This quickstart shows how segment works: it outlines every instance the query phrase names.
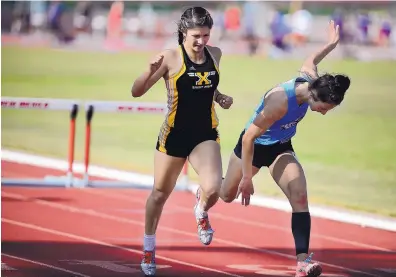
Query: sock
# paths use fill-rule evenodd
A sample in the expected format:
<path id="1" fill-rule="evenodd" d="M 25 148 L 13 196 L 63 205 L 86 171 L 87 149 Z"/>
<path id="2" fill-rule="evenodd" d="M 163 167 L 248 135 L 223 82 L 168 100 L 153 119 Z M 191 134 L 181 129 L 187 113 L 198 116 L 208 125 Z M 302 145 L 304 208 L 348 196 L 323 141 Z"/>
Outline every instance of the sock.
<path id="1" fill-rule="evenodd" d="M 144 251 L 153 251 L 155 248 L 156 242 L 155 237 L 156 239 L 156 235 L 148 235 L 144 234 Z"/>
<path id="2" fill-rule="evenodd" d="M 207 216 L 207 212 L 203 210 L 201 202 L 199 202 L 196 208 L 195 213 L 196 217 L 201 218 L 205 217 Z"/>
<path id="3" fill-rule="evenodd" d="M 310 212 L 295 212 L 293 213 L 292 214 L 292 231 L 295 243 L 296 255 L 304 253 L 308 254 L 310 238 L 311 222 Z"/>

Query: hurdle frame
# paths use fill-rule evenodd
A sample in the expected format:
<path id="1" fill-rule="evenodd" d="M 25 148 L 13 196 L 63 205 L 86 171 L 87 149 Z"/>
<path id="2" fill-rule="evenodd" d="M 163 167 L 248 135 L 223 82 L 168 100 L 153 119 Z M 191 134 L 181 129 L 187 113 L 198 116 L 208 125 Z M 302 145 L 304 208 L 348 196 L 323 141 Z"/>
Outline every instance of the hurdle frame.
<path id="1" fill-rule="evenodd" d="M 46 176 L 42 179 L 24 179 L 2 178 L 1 183 L 6 186 L 52 187 L 75 187 L 82 188 L 86 187 L 99 188 L 148 188 L 147 184 L 139 184 L 135 182 L 111 180 L 91 180 L 89 172 L 91 167 L 90 162 L 90 155 L 92 122 L 95 113 L 132 113 L 165 114 L 167 111 L 167 106 L 161 103 L 118 101 L 100 101 L 96 100 L 88 101 L 63 99 L 37 98 L 2 97 L 2 108 L 29 109 L 63 111 L 67 110 L 70 111 L 70 118 L 68 154 L 68 165 L 64 176 Z M 75 178 L 74 173 L 75 131 L 79 110 L 85 111 L 84 169 L 82 178 Z M 188 173 L 188 160 L 186 161 L 175 188 L 177 190 L 188 191 L 189 182 Z"/>
<path id="2" fill-rule="evenodd" d="M 76 120 L 77 120 L 79 108 L 81 105 L 81 101 L 77 100 L 41 98 L 9 97 L 1 97 L 1 108 L 42 110 L 61 111 L 69 111 L 70 115 L 68 150 L 67 149 L 68 157 L 68 163 L 66 175 L 61 177 L 46 176 L 42 179 L 36 178 L 25 179 L 11 178 L 1 178 L 1 184 L 7 186 L 18 186 L 41 187 L 72 187 L 74 182 L 73 165 L 74 161 L 75 141 Z"/>
<path id="3" fill-rule="evenodd" d="M 128 182 L 119 181 L 91 180 L 89 174 L 89 167 L 91 139 L 91 132 L 92 128 L 91 124 L 95 113 L 130 113 L 134 114 L 138 113 L 161 114 L 167 114 L 167 106 L 161 103 L 136 102 L 124 101 L 100 101 L 97 100 L 93 101 L 87 101 L 85 104 L 86 120 L 85 124 L 86 124 L 84 160 L 85 171 L 84 169 L 83 187 L 94 187 L 98 188 L 109 187 L 113 187 L 126 188 L 131 186 L 136 187 L 136 184 L 132 184 Z M 188 159 L 184 165 L 181 174 L 175 188 L 176 190 L 187 191 L 189 182 L 188 173 Z"/>

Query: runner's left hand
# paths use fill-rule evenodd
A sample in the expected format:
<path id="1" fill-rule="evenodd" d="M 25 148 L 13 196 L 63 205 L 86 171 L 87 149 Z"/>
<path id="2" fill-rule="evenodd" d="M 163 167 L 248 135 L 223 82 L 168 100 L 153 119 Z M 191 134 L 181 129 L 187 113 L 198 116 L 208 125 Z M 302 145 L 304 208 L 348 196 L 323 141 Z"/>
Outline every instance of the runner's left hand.
<path id="1" fill-rule="evenodd" d="M 229 109 L 233 103 L 233 98 L 229 96 L 222 94 L 218 96 L 216 100 L 217 100 L 218 104 L 224 109 Z"/>

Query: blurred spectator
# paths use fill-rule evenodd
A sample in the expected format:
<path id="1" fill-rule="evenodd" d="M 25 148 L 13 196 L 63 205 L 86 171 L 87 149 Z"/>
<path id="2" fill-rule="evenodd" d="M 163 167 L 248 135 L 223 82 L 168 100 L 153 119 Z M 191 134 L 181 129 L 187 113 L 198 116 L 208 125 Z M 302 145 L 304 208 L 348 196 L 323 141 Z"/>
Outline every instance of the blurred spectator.
<path id="1" fill-rule="evenodd" d="M 209 11 L 212 16 L 214 23 L 212 28 L 211 37 L 210 42 L 209 40 L 210 45 L 214 45 L 218 44 L 220 40 L 222 40 L 225 36 L 225 16 L 223 11 L 219 6 L 218 9 L 214 9 Z"/>
<path id="2" fill-rule="evenodd" d="M 81 32 L 92 34 L 92 27 L 93 7 L 93 3 L 89 1 L 79 1 L 77 4 L 76 8 L 75 13 L 74 25 L 78 31 L 83 31 Z"/>
<path id="3" fill-rule="evenodd" d="M 344 42 L 346 38 L 345 30 L 345 26 L 344 24 L 345 20 L 343 12 L 339 9 L 335 9 L 334 13 L 332 14 L 331 18 L 335 23 L 335 24 L 339 26 L 340 43 Z"/>
<path id="4" fill-rule="evenodd" d="M 224 19 L 226 34 L 226 36 L 231 38 L 232 40 L 237 38 L 236 37 L 240 35 L 241 21 L 241 12 L 240 7 L 234 4 L 227 7 L 224 14 Z"/>
<path id="5" fill-rule="evenodd" d="M 386 17 L 382 20 L 381 26 L 380 24 L 379 36 L 378 40 L 377 45 L 384 47 L 389 47 L 390 45 L 390 40 L 392 31 L 392 27 L 390 18 Z"/>
<path id="6" fill-rule="evenodd" d="M 258 10 L 258 7 L 257 2 L 253 1 L 246 1 L 243 6 L 243 14 L 242 19 L 244 28 L 244 32 L 248 43 L 248 47 L 249 55 L 253 55 L 256 54 L 259 44 L 259 40 L 256 28 L 260 27 L 256 25 L 256 18 Z"/>
<path id="7" fill-rule="evenodd" d="M 157 15 L 153 8 L 152 4 L 148 2 L 143 2 L 140 7 L 138 11 L 138 18 L 140 22 L 140 26 L 138 34 L 141 36 L 148 36 L 159 35 L 159 33 L 156 29 L 157 25 Z"/>
<path id="8" fill-rule="evenodd" d="M 293 46 L 296 47 L 304 45 L 307 41 L 312 29 L 312 21 L 313 19 L 311 13 L 306 10 L 302 9 L 294 12 L 291 16 L 291 33 L 290 35 Z"/>
<path id="9" fill-rule="evenodd" d="M 37 30 L 41 29 L 41 30 L 45 27 L 46 23 L 46 5 L 45 1 L 41 0 L 36 0 L 38 1 L 30 1 L 30 22 L 32 29 Z"/>
<path id="10" fill-rule="evenodd" d="M 367 12 L 363 12 L 358 15 L 358 32 L 359 30 L 358 37 L 360 43 L 364 44 L 368 44 L 369 42 L 369 27 L 371 24 L 371 20 L 368 13 Z"/>
<path id="11" fill-rule="evenodd" d="M 124 4 L 122 1 L 114 1 L 111 5 L 110 11 L 109 11 L 108 15 L 107 26 L 107 30 L 106 35 L 107 33 L 106 42 L 106 47 L 112 49 L 117 49 L 121 48 L 123 44 L 122 39 L 123 27 L 122 29 L 123 24 L 123 20 Z"/>
<path id="12" fill-rule="evenodd" d="M 273 18 L 271 23 L 270 24 L 270 28 L 272 36 L 272 45 L 276 48 L 283 51 L 287 51 L 290 49 L 290 45 L 288 42 L 288 37 L 287 37 L 291 32 L 291 30 L 289 26 L 288 26 L 283 13 L 279 11 L 276 11 Z"/>
<path id="13" fill-rule="evenodd" d="M 12 25 L 12 29 L 10 30 L 14 33 L 28 33 L 30 30 L 31 25 L 30 24 L 30 7 L 29 2 L 25 1 L 16 1 L 15 4 L 12 14 L 13 14 Z"/>
<path id="14" fill-rule="evenodd" d="M 60 43 L 69 43 L 73 41 L 75 37 L 74 36 L 74 27 L 72 15 L 67 9 L 65 5 L 62 1 L 51 1 L 48 12 L 48 21 L 49 27 L 51 31 Z"/>

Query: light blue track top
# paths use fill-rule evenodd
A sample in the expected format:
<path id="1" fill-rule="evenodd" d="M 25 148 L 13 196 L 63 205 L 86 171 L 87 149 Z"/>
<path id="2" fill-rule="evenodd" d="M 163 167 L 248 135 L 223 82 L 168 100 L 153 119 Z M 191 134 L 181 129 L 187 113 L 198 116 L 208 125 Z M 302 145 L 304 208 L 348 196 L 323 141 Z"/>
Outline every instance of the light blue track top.
<path id="1" fill-rule="evenodd" d="M 297 125 L 304 117 L 307 111 L 309 105 L 306 102 L 299 106 L 296 98 L 295 85 L 296 82 L 308 82 L 308 78 L 298 77 L 280 84 L 278 85 L 284 89 L 288 98 L 288 108 L 287 112 L 281 119 L 277 121 L 262 135 L 255 140 L 255 144 L 267 145 L 271 145 L 277 143 L 281 143 L 289 141 L 296 133 L 296 129 Z M 262 98 L 259 105 L 257 106 L 253 115 L 245 126 L 245 131 L 263 109 L 266 94 Z"/>

